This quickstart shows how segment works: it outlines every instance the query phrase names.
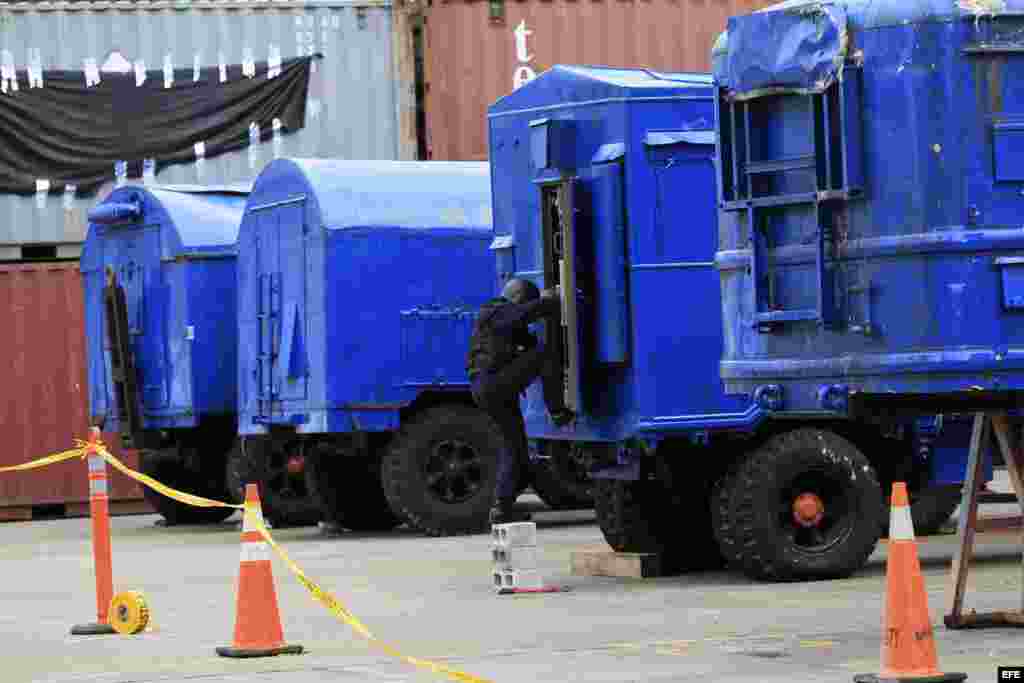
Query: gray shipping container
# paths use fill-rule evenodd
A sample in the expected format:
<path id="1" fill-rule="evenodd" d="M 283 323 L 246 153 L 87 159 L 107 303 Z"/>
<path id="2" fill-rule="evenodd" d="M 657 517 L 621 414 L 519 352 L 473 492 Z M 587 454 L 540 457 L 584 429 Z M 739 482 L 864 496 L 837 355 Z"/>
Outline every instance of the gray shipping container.
<path id="1" fill-rule="evenodd" d="M 321 52 L 311 78 L 304 129 L 281 137 L 277 145 L 268 140 L 255 147 L 193 164 L 173 165 L 158 174 L 153 183 L 217 185 L 251 181 L 275 155 L 351 159 L 414 159 L 416 154 L 415 112 L 411 37 L 400 11 L 395 19 L 390 2 L 375 1 L 188 0 L 127 2 L 18 2 L 0 5 L 0 61 L 24 69 L 39 63 L 43 69 L 84 70 L 87 59 L 115 71 L 142 61 L 146 70 L 162 70 L 168 62 L 178 69 L 193 69 L 197 62 L 204 67 L 265 61 L 275 52 L 284 59 Z M 87 212 L 115 183 L 113 166 L 110 183 L 91 198 L 71 200 L 52 193 L 41 206 L 37 198 L 0 194 L 0 260 L 20 259 L 24 245 L 56 245 L 58 257 L 77 258 L 85 236 Z"/>

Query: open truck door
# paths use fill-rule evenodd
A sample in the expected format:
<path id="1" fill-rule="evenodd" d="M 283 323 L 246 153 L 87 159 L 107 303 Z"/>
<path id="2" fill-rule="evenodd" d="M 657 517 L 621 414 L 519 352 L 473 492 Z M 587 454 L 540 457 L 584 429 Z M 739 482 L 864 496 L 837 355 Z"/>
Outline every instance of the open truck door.
<path id="1" fill-rule="evenodd" d="M 544 266 L 544 283 L 546 288 L 560 287 L 562 306 L 560 330 L 547 343 L 554 344 L 563 373 L 563 396 L 566 407 L 578 414 L 581 410 L 580 391 L 580 374 L 581 356 L 579 322 L 577 268 L 577 241 L 575 215 L 575 181 L 571 179 L 541 186 L 541 200 Z"/>

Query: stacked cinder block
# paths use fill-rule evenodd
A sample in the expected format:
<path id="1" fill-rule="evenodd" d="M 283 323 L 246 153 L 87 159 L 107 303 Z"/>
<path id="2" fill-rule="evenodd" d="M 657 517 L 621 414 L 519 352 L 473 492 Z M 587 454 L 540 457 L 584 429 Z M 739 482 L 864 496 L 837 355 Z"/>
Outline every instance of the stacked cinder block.
<path id="1" fill-rule="evenodd" d="M 531 522 L 492 525 L 492 557 L 494 566 L 493 575 L 495 590 L 539 589 L 543 587 L 543 582 L 537 569 L 536 524 Z"/>

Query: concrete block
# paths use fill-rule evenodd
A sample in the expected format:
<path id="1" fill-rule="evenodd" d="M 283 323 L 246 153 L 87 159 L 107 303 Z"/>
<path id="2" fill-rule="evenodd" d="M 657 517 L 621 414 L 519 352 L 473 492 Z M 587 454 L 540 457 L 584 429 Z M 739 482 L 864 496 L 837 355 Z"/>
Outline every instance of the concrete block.
<path id="1" fill-rule="evenodd" d="M 518 522 L 492 526 L 492 540 L 495 547 L 504 548 L 537 546 L 536 524 L 532 522 Z"/>
<path id="2" fill-rule="evenodd" d="M 514 546 L 512 547 L 496 547 L 492 548 L 492 559 L 497 569 L 518 570 L 531 570 L 537 568 L 537 547 Z"/>
<path id="3" fill-rule="evenodd" d="M 493 571 L 493 576 L 494 586 L 496 590 L 512 588 L 527 589 L 536 589 L 543 588 L 543 582 L 538 570 L 512 570 L 502 569 Z"/>
<path id="4" fill-rule="evenodd" d="M 662 569 L 659 555 L 647 553 L 619 553 L 611 551 L 587 551 L 585 552 L 573 552 L 571 556 L 571 570 L 573 575 L 586 576 L 600 576 L 634 578 L 650 578 L 662 575 Z"/>

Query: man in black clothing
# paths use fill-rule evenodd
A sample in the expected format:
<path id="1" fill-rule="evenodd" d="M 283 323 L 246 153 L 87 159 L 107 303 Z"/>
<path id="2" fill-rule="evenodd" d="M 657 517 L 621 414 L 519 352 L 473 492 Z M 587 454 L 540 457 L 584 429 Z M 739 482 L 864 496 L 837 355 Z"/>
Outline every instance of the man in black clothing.
<path id="1" fill-rule="evenodd" d="M 526 520 L 528 516 L 516 514 L 512 509 L 521 480 L 528 468 L 528 447 L 524 421 L 519 404 L 519 395 L 540 376 L 545 402 L 555 424 L 561 426 L 570 422 L 575 416 L 565 407 L 562 392 L 560 369 L 556 364 L 557 359 L 551 351 L 556 343 L 561 307 L 555 290 L 545 290 L 543 296 L 532 282 L 513 278 L 505 286 L 500 297 L 484 304 L 475 325 L 467 361 L 467 367 L 475 402 L 499 425 L 506 445 L 498 459 L 495 502 L 490 514 L 491 524 Z M 542 318 L 546 319 L 549 349 L 544 347 L 529 331 L 528 324 Z"/>

